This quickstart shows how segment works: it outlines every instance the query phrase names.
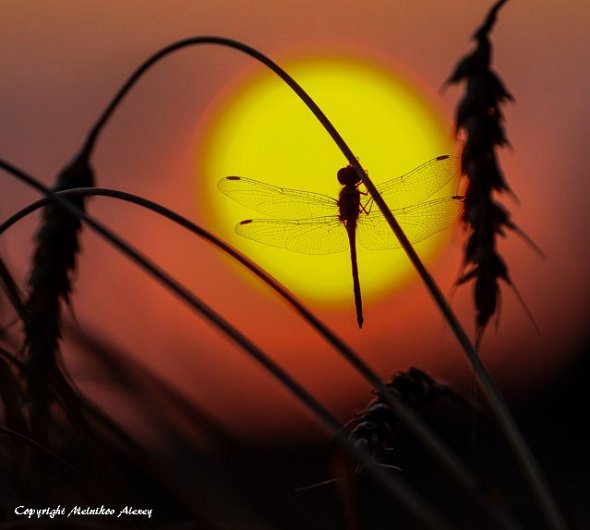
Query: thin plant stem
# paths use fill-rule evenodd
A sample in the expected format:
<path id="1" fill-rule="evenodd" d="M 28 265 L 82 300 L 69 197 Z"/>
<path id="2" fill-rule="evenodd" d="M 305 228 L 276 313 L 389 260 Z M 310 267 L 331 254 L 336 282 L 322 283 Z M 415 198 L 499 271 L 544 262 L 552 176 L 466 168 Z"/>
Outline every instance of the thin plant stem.
<path id="1" fill-rule="evenodd" d="M 158 203 L 136 195 L 118 190 L 94 187 L 65 190 L 56 193 L 62 196 L 104 196 L 124 201 L 150 210 L 174 222 L 203 238 L 229 255 L 252 272 L 284 299 L 350 363 L 354 366 L 357 370 L 383 397 L 385 401 L 398 415 L 401 421 L 426 447 L 441 466 L 462 490 L 475 499 L 503 528 L 512 529 L 519 528 L 504 511 L 481 501 L 480 495 L 482 490 L 481 483 L 462 462 L 459 458 L 418 414 L 411 408 L 407 406 L 391 387 L 387 387 L 370 367 L 343 341 L 305 306 L 274 278 L 230 245 L 188 219 Z M 28 205 L 4 221 L 0 225 L 0 235 L 21 219 L 47 204 L 51 199 L 46 197 Z"/>
<path id="2" fill-rule="evenodd" d="M 374 371 L 341 339 L 278 281 L 233 247 L 183 216 L 158 203 L 131 193 L 110 189 L 94 187 L 90 188 L 78 188 L 57 192 L 62 196 L 103 196 L 125 201 L 150 210 L 178 224 L 222 250 L 252 272 L 284 299 L 350 363 L 375 388 L 388 400 L 388 404 L 399 414 L 402 420 L 410 429 L 431 451 L 443 467 L 462 489 L 472 494 L 478 491 L 481 486 L 480 481 L 463 465 L 461 461 L 429 426 L 389 388 L 385 385 Z M 50 202 L 51 198 L 43 198 L 27 206 L 10 217 L 0 224 L 0 235 L 21 219 Z"/>
<path id="3" fill-rule="evenodd" d="M 207 44 L 230 47 L 251 56 L 267 66 L 289 85 L 313 113 L 333 139 L 366 187 L 432 297 L 462 348 L 477 377 L 481 389 L 500 428 L 513 452 L 540 510 L 545 516 L 554 530 L 566 530 L 567 526 L 551 493 L 545 478 L 537 462 L 531 452 L 513 416 L 495 383 L 482 362 L 475 347 L 452 310 L 439 287 L 424 265 L 399 224 L 354 154 L 339 133 L 318 106 L 296 81 L 272 60 L 257 50 L 238 41 L 216 36 L 198 36 L 175 42 L 158 51 L 137 68 L 117 93 L 90 132 L 83 148 L 87 153 L 91 152 L 100 132 L 120 103 L 139 78 L 155 63 L 174 51 L 190 46 Z"/>
<path id="4" fill-rule="evenodd" d="M 283 80 L 301 99 L 321 123 L 368 187 L 382 211 L 386 211 L 393 220 L 406 243 L 404 247 L 408 246 L 421 264 L 411 245 L 359 163 L 356 157 L 327 117 L 305 90 L 282 68 L 271 59 L 256 49 L 241 42 L 223 37 L 205 35 L 179 40 L 161 49 L 148 58 L 134 71 L 117 92 L 88 134 L 83 149 L 89 156 L 92 152 L 100 134 L 125 97 L 144 74 L 160 60 L 173 53 L 187 47 L 201 45 L 216 45 L 228 47 L 249 55 L 269 68 Z M 406 424 L 410 423 L 412 430 L 430 449 L 463 489 L 473 492 L 479 489 L 479 481 L 465 469 L 457 457 L 442 449 L 443 441 L 411 418 L 411 413 L 399 399 L 394 404 L 390 398 L 389 403 Z M 280 285 L 281 293 L 330 343 L 334 345 L 371 385 L 379 390 L 387 398 L 390 393 L 381 380 L 365 363 L 285 289 Z M 234 249 L 226 245 L 224 250 L 262 278 L 252 267 L 252 262 L 241 256 L 237 257 Z M 273 279 L 269 285 L 274 288 L 280 284 Z M 203 231 L 199 229 L 204 237 L 212 241 Z M 422 265 L 422 270 L 430 277 Z M 372 192 L 368 185 L 373 187 Z"/>
<path id="5" fill-rule="evenodd" d="M 65 329 L 67 337 L 91 355 L 93 360 L 99 362 L 108 372 L 118 380 L 121 387 L 129 388 L 133 393 L 142 395 L 146 393 L 151 394 L 146 399 L 146 407 L 150 408 L 150 397 L 154 395 L 164 399 L 173 409 L 177 411 L 210 439 L 216 450 L 223 448 L 228 451 L 234 451 L 241 448 L 242 444 L 240 440 L 193 401 L 177 390 L 172 383 L 168 383 L 154 372 L 133 358 L 129 353 L 99 337 L 97 333 L 83 329 L 78 325 L 67 323 Z M 162 411 L 156 411 L 154 416 L 165 421 L 169 419 L 167 413 Z M 156 399 L 151 404 L 156 406 Z"/>
<path id="6" fill-rule="evenodd" d="M 26 435 L 13 430 L 5 426 L 0 425 L 0 434 L 4 434 L 6 435 L 22 441 L 40 451 L 66 467 L 72 470 L 76 469 L 73 465 L 56 453 L 44 445 Z"/>
<path id="7" fill-rule="evenodd" d="M 410 514 L 426 528 L 437 530 L 452 530 L 441 516 L 421 498 L 415 490 L 394 475 L 387 473 L 378 467 L 367 453 L 357 449 L 344 433 L 343 427 L 333 415 L 308 392 L 250 340 L 230 323 L 157 265 L 101 223 L 78 208 L 65 198 L 56 193 L 36 179 L 4 160 L 0 159 L 0 168 L 50 198 L 71 215 L 78 217 L 95 232 L 177 296 L 181 300 L 202 316 L 245 351 L 311 411 L 321 423 L 335 438 L 343 446 L 352 453 L 382 487 L 408 510 Z"/>
<path id="8" fill-rule="evenodd" d="M 0 278 L 2 282 L 4 290 L 8 298 L 15 309 L 19 317 L 23 322 L 26 321 L 27 315 L 27 310 L 16 283 L 4 261 L 0 257 Z"/>

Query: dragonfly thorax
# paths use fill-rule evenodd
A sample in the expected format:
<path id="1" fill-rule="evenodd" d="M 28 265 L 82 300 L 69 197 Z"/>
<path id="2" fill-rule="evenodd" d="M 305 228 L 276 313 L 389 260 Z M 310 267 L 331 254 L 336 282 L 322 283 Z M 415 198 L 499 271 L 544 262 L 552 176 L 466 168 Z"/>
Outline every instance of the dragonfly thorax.
<path id="1" fill-rule="evenodd" d="M 339 212 L 339 219 L 347 226 L 355 227 L 360 211 L 360 193 L 355 185 L 346 185 L 341 189 L 338 202 Z"/>
<path id="2" fill-rule="evenodd" d="M 356 171 L 353 166 L 349 165 L 338 171 L 337 176 L 339 183 L 344 186 L 340 192 L 338 203 L 339 209 L 339 220 L 343 222 L 346 226 L 355 227 L 358 217 L 360 209 L 360 193 L 356 186 L 361 182 Z"/>

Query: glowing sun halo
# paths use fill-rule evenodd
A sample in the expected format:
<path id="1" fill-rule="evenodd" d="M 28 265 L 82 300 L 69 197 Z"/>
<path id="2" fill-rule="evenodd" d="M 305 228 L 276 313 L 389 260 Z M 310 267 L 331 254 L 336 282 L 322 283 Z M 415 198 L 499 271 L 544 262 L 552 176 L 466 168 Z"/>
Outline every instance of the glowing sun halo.
<path id="1" fill-rule="evenodd" d="M 352 280 L 349 254 L 307 255 L 267 246 L 238 236 L 233 229 L 240 220 L 265 217 L 236 203 L 221 193 L 216 186 L 219 179 L 231 175 L 247 177 L 284 187 L 313 191 L 336 197 L 340 188 L 336 179 L 336 171 L 348 163 L 324 129 L 296 95 L 275 75 L 269 72 L 256 75 L 242 82 L 215 105 L 208 124 L 200 170 L 207 184 L 206 202 L 218 234 L 242 251 L 303 299 L 325 304 L 352 304 Z M 336 127 L 376 184 L 400 175 L 436 156 L 450 153 L 451 147 L 448 128 L 423 94 L 414 86 L 381 67 L 362 60 L 339 57 L 319 57 L 287 63 L 285 68 L 308 92 Z M 359 266 L 361 286 L 365 302 L 383 296 L 408 278 L 411 270 L 403 251 L 366 251 L 359 248 Z M 418 251 L 426 259 L 434 254 L 449 233 L 442 232 L 417 245 Z"/>

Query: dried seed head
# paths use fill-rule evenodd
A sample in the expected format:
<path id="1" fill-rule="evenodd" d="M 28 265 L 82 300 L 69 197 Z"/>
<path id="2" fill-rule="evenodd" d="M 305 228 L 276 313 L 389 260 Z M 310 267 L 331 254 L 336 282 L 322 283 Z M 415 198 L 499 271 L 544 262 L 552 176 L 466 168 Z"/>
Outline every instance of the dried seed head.
<path id="1" fill-rule="evenodd" d="M 50 352 L 55 351 L 60 334 L 60 300 L 69 303 L 70 299 L 72 277 L 75 269 L 77 253 L 80 249 L 78 238 L 81 222 L 78 218 L 64 211 L 58 204 L 50 203 L 43 210 L 40 228 L 35 237 L 36 245 L 31 273 L 28 280 L 29 292 L 27 307 L 30 316 L 25 328 L 29 348 L 36 349 L 37 344 L 43 350 Z M 79 156 L 59 174 L 54 190 L 59 191 L 71 188 L 93 186 L 94 182 L 93 173 L 85 156 Z M 84 197 L 76 197 L 69 200 L 84 211 Z"/>
<path id="2" fill-rule="evenodd" d="M 484 41 L 480 41 L 474 51 L 470 54 L 464 57 L 457 65 L 454 70 L 445 83 L 446 84 L 455 84 L 469 77 L 481 73 L 487 69 L 491 60 L 491 47 L 487 39 Z"/>
<path id="3" fill-rule="evenodd" d="M 400 421 L 398 416 L 384 400 L 380 394 L 376 392 L 376 397 L 346 425 L 350 430 L 350 437 L 356 446 L 366 450 L 373 454 L 378 450 L 390 447 L 392 439 L 399 430 Z M 424 372 L 413 367 L 406 372 L 397 372 L 393 377 L 390 383 L 385 384 L 387 388 L 392 391 L 409 406 L 415 409 L 421 409 L 438 397 L 442 395 L 456 399 L 455 394 L 447 386 L 437 382 Z"/>
<path id="4" fill-rule="evenodd" d="M 507 0 L 499 0 L 490 10 L 484 22 L 476 31 L 473 36 L 473 38 L 479 41 L 483 39 L 487 39 L 488 34 L 490 33 L 497 20 L 497 14 L 499 10 Z"/>
<path id="5" fill-rule="evenodd" d="M 59 205 L 52 202 L 44 208 L 40 227 L 35 237 L 36 245 L 28 282 L 29 294 L 26 302 L 27 316 L 24 327 L 26 348 L 25 353 L 25 364 L 32 374 L 28 386 L 28 397 L 31 401 L 31 425 L 38 428 L 38 441 L 46 442 L 47 434 L 46 430 L 49 396 L 48 383 L 58 369 L 58 345 L 61 334 L 61 302 L 69 303 L 72 289 L 71 283 L 75 270 L 77 255 L 80 249 L 79 236 L 81 221 L 76 217 L 63 210 Z M 85 153 L 78 155 L 59 175 L 54 190 L 58 191 L 72 188 L 92 186 L 94 182 L 93 173 Z M 76 197 L 68 200 L 84 211 L 84 198 Z"/>
<path id="6" fill-rule="evenodd" d="M 496 242 L 498 236 L 504 236 L 506 228 L 515 228 L 506 209 L 493 198 L 494 192 L 511 192 L 499 167 L 496 156 L 496 147 L 509 145 L 504 128 L 501 105 L 514 99 L 498 75 L 491 68 L 492 46 L 488 36 L 496 21 L 498 11 L 506 0 L 500 0 L 491 9 L 484 22 L 476 31 L 473 37 L 477 42 L 475 50 L 459 62 L 448 82 L 455 83 L 462 80 L 466 81 L 466 92 L 457 107 L 455 128 L 465 136 L 465 142 L 461 158 L 461 170 L 468 180 L 468 186 L 465 195 L 463 220 L 469 231 L 464 257 L 465 271 L 458 280 L 459 285 L 474 279 L 474 300 L 476 311 L 476 325 L 479 337 L 498 307 L 499 293 L 499 279 L 511 284 L 506 264 L 497 251 Z"/>

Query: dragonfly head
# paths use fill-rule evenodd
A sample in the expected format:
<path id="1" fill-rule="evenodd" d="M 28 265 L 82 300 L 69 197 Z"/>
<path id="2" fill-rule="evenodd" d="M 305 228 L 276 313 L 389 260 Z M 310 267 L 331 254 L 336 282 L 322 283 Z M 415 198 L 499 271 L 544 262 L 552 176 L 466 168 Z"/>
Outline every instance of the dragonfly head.
<path id="1" fill-rule="evenodd" d="M 346 166 L 338 171 L 337 176 L 339 183 L 344 186 L 356 186 L 360 181 L 357 174 L 356 170 L 350 165 Z"/>

